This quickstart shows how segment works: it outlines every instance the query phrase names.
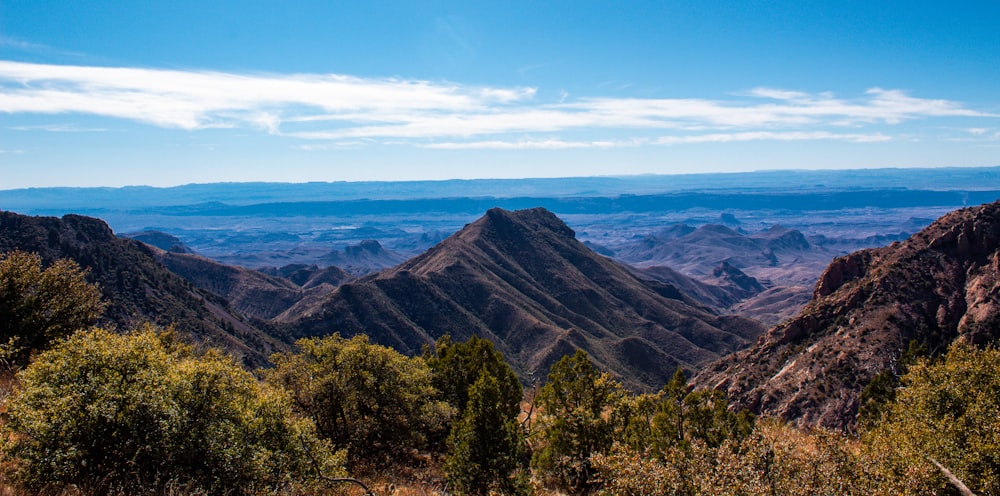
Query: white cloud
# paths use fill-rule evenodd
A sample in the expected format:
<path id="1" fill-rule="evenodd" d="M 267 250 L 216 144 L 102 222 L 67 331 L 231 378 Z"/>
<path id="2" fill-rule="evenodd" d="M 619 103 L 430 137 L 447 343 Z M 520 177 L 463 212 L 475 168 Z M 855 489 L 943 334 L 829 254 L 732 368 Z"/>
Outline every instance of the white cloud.
<path id="1" fill-rule="evenodd" d="M 666 145 L 697 143 L 719 143 L 753 141 L 807 141 L 820 140 L 841 141 L 857 143 L 868 143 L 890 141 L 892 137 L 879 134 L 842 134 L 823 131 L 801 132 L 797 131 L 787 132 L 755 131 L 754 132 L 722 133 L 684 136 L 668 136 L 657 139 L 652 143 Z"/>
<path id="2" fill-rule="evenodd" d="M 145 69 L 47 65 L 0 61 L 0 111 L 11 113 L 85 113 L 139 121 L 161 126 L 188 129 L 251 124 L 261 125 L 268 130 L 275 122 L 274 118 L 260 119 L 264 116 L 313 114 L 321 112 L 371 116 L 376 121 L 381 114 L 399 112 L 451 112 L 485 110 L 491 105 L 504 104 L 531 97 L 535 91 L 530 88 L 481 88 L 391 79 L 364 79 L 338 75 L 243 75 L 227 73 Z"/>
<path id="3" fill-rule="evenodd" d="M 725 99 L 571 98 L 563 91 L 554 101 L 540 101 L 535 88 L 521 87 L 505 88 L 389 78 L 363 78 L 332 74 L 239 74 L 222 72 L 50 65 L 0 61 L 0 112 L 43 114 L 90 114 L 188 130 L 243 127 L 302 139 L 351 144 L 400 143 L 443 149 L 476 148 L 547 149 L 768 140 L 836 140 L 859 143 L 888 140 L 887 127 L 914 120 L 937 118 L 997 118 L 950 100 L 916 98 L 900 90 L 873 88 L 853 99 L 836 98 L 832 93 L 809 93 L 772 88 L 757 88 Z M 853 133 L 836 133 L 836 129 L 853 128 Z M 878 132 L 858 130 L 878 126 Z"/>
<path id="4" fill-rule="evenodd" d="M 48 124 L 44 125 L 35 125 L 13 126 L 7 129 L 18 131 L 39 131 L 54 132 L 71 133 L 94 132 L 104 132 L 108 130 L 105 128 L 81 127 L 71 124 Z"/>
<path id="5" fill-rule="evenodd" d="M 443 142 L 420 145 L 425 148 L 457 150 L 476 149 L 511 150 L 523 150 L 532 149 L 553 150 L 587 148 L 615 148 L 637 146 L 648 142 L 644 140 L 612 141 L 567 141 L 556 139 L 541 139 L 537 140 L 500 140 L 457 142 Z"/>
<path id="6" fill-rule="evenodd" d="M 890 141 L 892 137 L 879 134 L 842 134 L 822 131 L 806 132 L 781 132 L 757 131 L 751 132 L 699 134 L 623 140 L 583 141 L 568 141 L 556 139 L 532 140 L 511 140 L 505 141 L 497 140 L 458 142 L 443 142 L 420 145 L 425 148 L 442 149 L 492 149 L 503 150 L 528 149 L 611 148 L 633 147 L 652 145 L 669 145 L 707 143 L 720 143 L 754 141 L 813 141 L 818 140 L 841 141 L 857 143 L 866 143 Z"/>

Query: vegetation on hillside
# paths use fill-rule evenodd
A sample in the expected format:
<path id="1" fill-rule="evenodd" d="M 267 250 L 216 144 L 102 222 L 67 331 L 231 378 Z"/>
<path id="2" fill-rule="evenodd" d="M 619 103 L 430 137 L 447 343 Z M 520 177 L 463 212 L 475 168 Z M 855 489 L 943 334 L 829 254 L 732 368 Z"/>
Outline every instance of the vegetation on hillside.
<path id="1" fill-rule="evenodd" d="M 773 419 L 756 419 L 742 411 L 733 411 L 721 391 L 691 391 L 682 369 L 657 393 L 631 394 L 580 350 L 557 361 L 536 395 L 529 395 L 527 407 L 518 378 L 490 341 L 475 337 L 460 343 L 445 337 L 419 357 L 408 357 L 359 335 L 348 339 L 337 334 L 298 341 L 296 351 L 273 355 L 274 367 L 253 375 L 232 358 L 212 349 L 197 350 L 172 333 L 148 325 L 123 333 L 88 327 L 102 305 L 75 265 L 59 262 L 42 271 L 37 257 L 11 253 L 0 260 L 4 281 L 38 280 L 50 286 L 7 283 L 0 315 L 11 343 L 22 343 L 27 365 L 10 382 L 0 408 L 3 437 L 1 478 L 12 492 L 27 494 L 321 494 L 336 490 L 329 478 L 347 473 L 393 474 L 419 464 L 439 481 L 429 489 L 454 494 L 518 494 L 560 492 L 575 494 L 954 494 L 961 487 L 981 495 L 1000 493 L 1000 350 L 958 342 L 938 357 L 915 359 L 890 382 L 877 386 L 878 407 L 855 437 L 824 430 L 802 431 Z M 67 294 L 77 298 L 80 315 L 65 313 Z M 59 325 L 30 315 L 58 316 Z"/>

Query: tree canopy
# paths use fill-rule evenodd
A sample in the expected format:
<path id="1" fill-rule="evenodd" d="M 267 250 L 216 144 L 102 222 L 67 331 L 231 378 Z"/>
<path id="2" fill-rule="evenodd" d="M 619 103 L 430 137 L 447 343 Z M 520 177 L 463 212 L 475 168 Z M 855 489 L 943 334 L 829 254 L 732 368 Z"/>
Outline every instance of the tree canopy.
<path id="1" fill-rule="evenodd" d="M 4 428 L 12 435 L 4 451 L 20 463 L 17 478 L 24 486 L 38 491 L 74 486 L 86 493 L 115 493 L 136 494 L 162 491 L 169 485 L 213 493 L 247 494 L 274 490 L 290 482 L 303 481 L 321 472 L 334 473 L 340 465 L 326 443 L 318 441 L 312 421 L 294 416 L 287 395 L 263 385 L 230 358 L 211 351 L 201 356 L 149 327 L 123 336 L 99 328 L 74 334 L 43 353 L 18 375 L 22 386 L 9 401 L 9 419 Z"/>
<path id="2" fill-rule="evenodd" d="M 606 453 L 611 447 L 614 440 L 616 421 L 610 413 L 625 395 L 622 387 L 607 374 L 599 371 L 590 361 L 586 353 L 578 349 L 575 354 L 565 356 L 552 366 L 546 383 L 539 392 L 536 400 L 542 411 L 542 446 L 534 454 L 531 465 L 546 474 L 562 487 L 575 491 L 583 490 L 591 480 L 590 456 L 594 454 Z"/>
<path id="3" fill-rule="evenodd" d="M 407 357 L 390 348 L 370 343 L 367 336 L 359 335 L 349 339 L 334 334 L 328 337 L 303 339 L 296 342 L 299 351 L 292 353 L 279 353 L 271 356 L 276 368 L 267 371 L 265 375 L 267 382 L 290 392 L 297 409 L 315 422 L 321 435 L 339 447 L 347 448 L 350 461 L 389 462 L 391 456 L 410 448 L 423 447 L 429 437 L 440 434 L 454 411 L 445 403 L 437 400 L 430 369 L 421 357 Z"/>
<path id="4" fill-rule="evenodd" d="M 935 462 L 946 468 L 978 494 L 1000 494 L 1000 350 L 993 348 L 982 350 L 960 341 L 952 345 L 943 357 L 918 360 L 901 379 L 902 387 L 896 393 L 895 401 L 889 404 L 881 419 L 865 436 L 871 457 L 880 463 L 881 475 L 899 494 L 923 494 L 943 491 L 951 485 Z"/>
<path id="5" fill-rule="evenodd" d="M 41 257 L 36 254 L 18 251 L 0 254 L 0 341 L 5 357 L 16 365 L 25 365 L 31 351 L 45 349 L 55 340 L 69 335 L 74 331 L 88 327 L 97 322 L 106 306 L 102 301 L 99 289 L 85 280 L 86 273 L 72 260 L 60 259 L 43 269 Z"/>

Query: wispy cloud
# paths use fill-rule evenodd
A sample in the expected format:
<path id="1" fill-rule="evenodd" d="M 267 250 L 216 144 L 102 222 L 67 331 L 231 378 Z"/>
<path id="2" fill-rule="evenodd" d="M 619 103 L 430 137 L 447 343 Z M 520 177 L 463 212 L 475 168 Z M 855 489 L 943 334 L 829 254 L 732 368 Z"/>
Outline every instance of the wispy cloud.
<path id="1" fill-rule="evenodd" d="M 622 140 L 572 141 L 553 139 L 531 140 L 495 140 L 456 142 L 443 142 L 420 145 L 425 148 L 442 149 L 563 149 L 586 148 L 618 148 L 651 145 L 671 145 L 705 143 L 722 143 L 752 141 L 811 141 L 820 140 L 865 143 L 888 141 L 891 137 L 880 134 L 846 134 L 821 131 L 805 132 L 781 132 L 758 131 L 752 132 L 695 134 L 675 136 L 663 136 L 656 138 L 638 138 Z"/>
<path id="2" fill-rule="evenodd" d="M 889 141 L 891 137 L 879 133 L 871 134 L 858 134 L 850 133 L 846 134 L 821 131 L 802 132 L 798 131 L 785 132 L 755 131 L 754 132 L 722 133 L 682 136 L 669 136 L 656 139 L 653 143 L 668 145 L 694 143 L 719 143 L 753 141 L 813 141 L 817 140 L 838 141 L 857 143 L 867 143 Z"/>
<path id="3" fill-rule="evenodd" d="M 399 113 L 414 114 L 441 112 L 445 113 L 487 111 L 490 107 L 528 98 L 535 92 L 529 88 L 487 88 L 391 79 L 365 79 L 339 75 L 248 75 L 213 72 L 47 65 L 0 61 L 0 111 L 11 113 L 84 113 L 139 121 L 161 126 L 188 129 L 250 125 L 270 129 L 284 117 L 329 113 L 332 117 L 352 121 L 380 121 Z"/>
<path id="4" fill-rule="evenodd" d="M 916 98 L 901 90 L 874 88 L 857 97 L 846 99 L 827 93 L 807 93 L 774 88 L 757 88 L 721 99 L 669 99 L 590 97 L 570 98 L 565 93 L 553 101 L 541 101 L 535 88 L 478 86 L 391 78 L 363 78 L 333 74 L 242 74 L 218 72 L 52 65 L 0 61 L 0 113 L 87 114 L 130 120 L 164 127 L 194 130 L 209 128 L 250 128 L 277 135 L 361 146 L 366 143 L 405 143 L 431 148 L 562 149 L 750 141 L 834 140 L 861 143 L 894 139 L 887 129 L 908 121 L 939 118 L 996 118 L 994 114 L 971 109 L 953 100 Z"/>
<path id="5" fill-rule="evenodd" d="M 7 36 L 0 34 L 0 48 L 6 48 L 28 53 L 51 54 L 78 57 L 83 56 L 79 52 L 75 52 L 57 49 L 47 45 L 32 42 L 19 38 Z"/>
<path id="6" fill-rule="evenodd" d="M 616 148 L 637 146 L 648 144 L 648 140 L 594 141 L 569 141 L 557 139 L 536 139 L 532 140 L 494 140 L 480 141 L 431 143 L 419 145 L 424 148 L 457 150 L 472 149 L 517 150 L 555 150 L 589 148 Z"/>
<path id="7" fill-rule="evenodd" d="M 34 125 L 14 126 L 7 128 L 16 131 L 41 131 L 54 132 L 71 133 L 94 132 L 103 132 L 108 130 L 105 128 L 81 127 L 71 124 L 48 124 L 44 125 Z"/>

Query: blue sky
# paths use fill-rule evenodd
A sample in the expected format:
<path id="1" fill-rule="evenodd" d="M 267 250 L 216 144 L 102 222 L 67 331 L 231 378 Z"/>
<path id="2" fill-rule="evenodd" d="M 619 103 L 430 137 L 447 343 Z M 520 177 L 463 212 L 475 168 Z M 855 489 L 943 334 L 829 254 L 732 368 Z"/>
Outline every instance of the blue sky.
<path id="1" fill-rule="evenodd" d="M 683 173 L 783 169 L 1000 165 L 1000 5 L 996 2 L 819 2 L 361 1 L 100 1 L 0 0 L 0 189 L 37 186 L 170 185 L 196 182 L 385 180 Z"/>

